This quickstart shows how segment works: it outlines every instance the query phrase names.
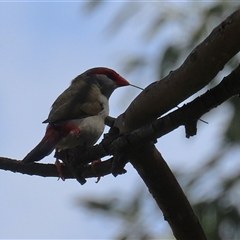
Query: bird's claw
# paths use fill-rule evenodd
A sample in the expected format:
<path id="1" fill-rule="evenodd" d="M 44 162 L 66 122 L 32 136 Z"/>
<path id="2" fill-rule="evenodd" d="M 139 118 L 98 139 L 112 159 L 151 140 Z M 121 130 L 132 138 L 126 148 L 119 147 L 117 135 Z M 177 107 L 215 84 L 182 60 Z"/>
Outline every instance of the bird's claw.
<path id="1" fill-rule="evenodd" d="M 55 162 L 55 163 L 59 176 L 58 180 L 61 178 L 64 182 L 65 180 L 65 178 L 62 170 L 62 166 L 65 166 L 64 163 L 60 162 L 57 158 Z"/>

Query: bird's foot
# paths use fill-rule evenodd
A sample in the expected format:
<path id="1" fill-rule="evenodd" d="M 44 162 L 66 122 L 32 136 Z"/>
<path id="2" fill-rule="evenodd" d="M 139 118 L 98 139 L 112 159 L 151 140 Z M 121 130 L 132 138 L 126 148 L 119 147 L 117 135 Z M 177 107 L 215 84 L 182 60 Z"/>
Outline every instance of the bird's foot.
<path id="1" fill-rule="evenodd" d="M 62 166 L 65 166 L 65 164 L 61 162 L 57 159 L 56 159 L 55 163 L 59 176 L 58 180 L 61 178 L 64 182 L 65 180 L 65 178 L 62 169 L 63 171 Z"/>

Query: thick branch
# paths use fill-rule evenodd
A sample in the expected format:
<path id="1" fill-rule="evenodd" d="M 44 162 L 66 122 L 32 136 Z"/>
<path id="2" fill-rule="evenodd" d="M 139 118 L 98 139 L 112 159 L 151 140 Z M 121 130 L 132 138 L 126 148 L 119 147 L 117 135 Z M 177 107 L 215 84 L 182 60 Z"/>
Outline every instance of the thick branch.
<path id="1" fill-rule="evenodd" d="M 206 238 L 197 217 L 195 215 L 188 201 L 173 174 L 164 160 L 161 155 L 154 146 L 155 145 L 149 143 L 138 149 L 135 153 L 135 158 L 131 161 L 133 165 L 147 186 L 150 192 L 163 212 L 164 218 L 170 225 L 176 238 L 182 240 L 206 240 Z M 151 157 L 146 158 L 147 155 Z"/>
<path id="2" fill-rule="evenodd" d="M 158 117 L 175 107 L 181 102 L 198 91 L 210 82 L 231 58 L 240 51 L 240 10 L 237 10 L 213 30 L 209 36 L 192 51 L 180 67 L 174 71 L 170 72 L 169 75 L 160 81 L 155 82 L 150 85 L 133 100 L 126 111 L 119 117 L 115 125 L 123 132 L 127 132 L 140 127 L 145 124 L 153 121 Z"/>

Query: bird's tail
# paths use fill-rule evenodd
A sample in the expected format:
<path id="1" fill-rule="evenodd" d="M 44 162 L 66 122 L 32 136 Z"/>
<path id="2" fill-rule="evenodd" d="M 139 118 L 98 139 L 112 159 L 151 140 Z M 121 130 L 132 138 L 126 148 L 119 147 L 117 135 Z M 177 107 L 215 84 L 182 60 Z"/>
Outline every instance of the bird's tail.
<path id="1" fill-rule="evenodd" d="M 61 139 L 62 138 L 60 132 L 52 125 L 48 125 L 45 135 L 38 145 L 26 155 L 22 161 L 24 163 L 30 163 L 41 160 L 42 159 L 46 156 L 50 154 L 55 148 L 57 144 Z"/>

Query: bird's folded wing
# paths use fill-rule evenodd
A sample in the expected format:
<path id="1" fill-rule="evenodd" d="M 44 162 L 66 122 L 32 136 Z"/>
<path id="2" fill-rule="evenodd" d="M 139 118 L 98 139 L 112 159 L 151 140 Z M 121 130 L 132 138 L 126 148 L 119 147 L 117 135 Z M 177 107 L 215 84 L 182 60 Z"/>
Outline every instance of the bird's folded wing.
<path id="1" fill-rule="evenodd" d="M 89 84 L 83 81 L 76 85 L 72 85 L 63 92 L 55 101 L 52 106 L 52 108 L 48 117 L 43 123 L 54 123 L 74 119 L 78 119 L 99 114 L 103 109 L 102 103 L 98 100 L 101 93 L 99 88 L 94 84 Z"/>

